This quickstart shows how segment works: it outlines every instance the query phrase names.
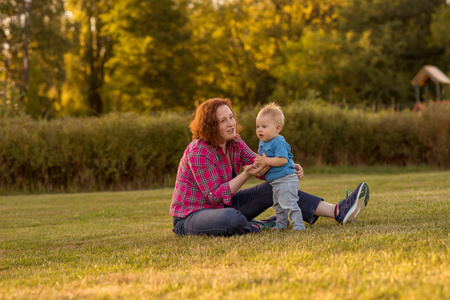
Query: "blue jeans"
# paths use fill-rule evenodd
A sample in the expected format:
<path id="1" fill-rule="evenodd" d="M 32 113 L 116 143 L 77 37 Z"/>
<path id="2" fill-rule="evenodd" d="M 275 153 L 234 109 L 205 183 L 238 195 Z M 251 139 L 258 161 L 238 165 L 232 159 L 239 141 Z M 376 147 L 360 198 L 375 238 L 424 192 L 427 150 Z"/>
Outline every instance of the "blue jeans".
<path id="1" fill-rule="evenodd" d="M 194 212 L 184 218 L 173 217 L 174 231 L 179 236 L 189 235 L 231 236 L 238 234 L 244 234 L 252 232 L 259 232 L 257 229 L 250 225 L 249 221 L 258 216 L 273 205 L 273 199 L 272 186 L 266 182 L 255 186 L 238 191 L 232 198 L 232 205 L 221 209 L 205 209 Z M 313 224 L 318 218 L 314 213 L 318 205 L 323 199 L 298 190 L 299 199 L 298 204 L 301 209 L 304 221 Z"/>

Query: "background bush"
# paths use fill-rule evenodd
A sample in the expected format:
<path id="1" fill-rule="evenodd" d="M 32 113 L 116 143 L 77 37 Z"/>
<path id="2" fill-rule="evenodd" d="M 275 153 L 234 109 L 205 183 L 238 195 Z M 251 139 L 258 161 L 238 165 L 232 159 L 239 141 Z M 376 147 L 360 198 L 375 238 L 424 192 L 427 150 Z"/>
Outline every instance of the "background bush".
<path id="1" fill-rule="evenodd" d="M 100 118 L 72 118 L 47 121 L 35 121 L 28 117 L 0 119 L 0 187 L 4 190 L 51 191 L 84 191 L 114 189 L 136 189 L 153 187 L 157 185 L 168 185 L 173 183 L 172 175 L 176 171 L 180 156 L 190 139 L 190 133 L 187 127 L 188 119 L 185 115 L 163 115 L 155 117 L 135 114 L 111 114 Z"/>
<path id="2" fill-rule="evenodd" d="M 46 121 L 36 121 L 28 117 L 0 118 L 0 188 L 3 192 L 20 191 L 40 192 L 110 190 L 147 188 L 172 185 L 180 158 L 191 137 L 188 127 L 190 116 L 186 114 L 164 114 L 156 116 L 126 113 L 122 114 L 111 114 L 97 118 L 69 118 Z M 401 111 L 388 110 L 376 113 L 355 109 L 344 109 L 319 102 L 299 102 L 283 107 L 286 119 L 282 134 L 291 145 L 295 160 L 304 166 L 353 165 L 391 165 L 400 166 L 425 164 L 450 170 L 450 106 L 434 105 L 417 114 L 407 110 Z M 257 150 L 258 141 L 255 134 L 255 118 L 259 107 L 238 112 L 237 117 L 245 129 L 240 134 L 252 149 Z"/>

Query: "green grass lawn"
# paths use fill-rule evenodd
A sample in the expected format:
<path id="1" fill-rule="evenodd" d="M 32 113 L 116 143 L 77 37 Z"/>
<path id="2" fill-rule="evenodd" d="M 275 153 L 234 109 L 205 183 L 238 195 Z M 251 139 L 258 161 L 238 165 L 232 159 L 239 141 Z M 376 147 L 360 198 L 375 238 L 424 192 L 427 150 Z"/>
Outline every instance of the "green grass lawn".
<path id="1" fill-rule="evenodd" d="M 280 232 L 266 231 L 262 233 L 228 238 L 194 237 L 176 237 L 171 230 L 172 221 L 168 213 L 172 189 L 142 191 L 46 195 L 0 196 L 0 299 L 188 299 L 308 299 L 312 297 L 316 299 L 450 299 L 450 265 L 449 240 L 450 218 L 450 172 L 427 171 L 423 172 L 411 172 L 368 174 L 307 174 L 300 182 L 303 190 L 324 197 L 328 202 L 336 203 L 344 196 L 346 188 L 353 188 L 361 181 L 368 182 L 370 189 L 370 202 L 357 222 L 342 226 L 330 219 L 321 218 L 314 226 L 308 226 L 305 232 Z M 271 208 L 260 217 L 273 215 Z"/>

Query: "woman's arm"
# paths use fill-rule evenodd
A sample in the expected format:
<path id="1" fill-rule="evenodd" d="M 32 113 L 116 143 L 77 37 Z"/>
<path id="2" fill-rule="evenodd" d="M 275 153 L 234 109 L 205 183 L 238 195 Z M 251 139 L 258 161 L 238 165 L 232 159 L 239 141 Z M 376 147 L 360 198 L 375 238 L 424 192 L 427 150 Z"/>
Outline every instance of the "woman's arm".
<path id="1" fill-rule="evenodd" d="M 242 172 L 237 176 L 230 181 L 229 182 L 230 189 L 233 194 L 237 192 L 249 178 L 253 176 L 258 177 L 259 177 L 266 173 L 270 167 L 268 166 L 262 166 L 264 165 L 255 168 L 253 165 L 248 165 L 243 167 L 243 172 Z"/>
<path id="2" fill-rule="evenodd" d="M 265 180 L 264 174 L 271 168 L 267 166 L 257 167 L 255 167 L 254 162 L 254 160 L 257 154 L 251 150 L 245 142 L 239 137 L 239 139 L 237 139 L 237 143 L 240 150 L 240 161 L 244 169 L 247 165 L 253 168 L 249 170 L 251 174 L 251 175 L 256 177 L 261 180 Z"/>
<path id="3" fill-rule="evenodd" d="M 254 160 L 256 156 L 256 153 L 251 150 L 249 146 L 239 137 L 240 138 L 236 139 L 237 146 L 239 149 L 239 155 L 240 155 L 239 159 L 243 166 L 249 165 L 253 165 L 254 164 Z"/>
<path id="4" fill-rule="evenodd" d="M 245 169 L 244 167 L 244 171 L 231 180 L 229 182 L 230 189 L 233 194 L 237 192 L 243 185 L 251 176 L 248 172 L 245 171 Z"/>

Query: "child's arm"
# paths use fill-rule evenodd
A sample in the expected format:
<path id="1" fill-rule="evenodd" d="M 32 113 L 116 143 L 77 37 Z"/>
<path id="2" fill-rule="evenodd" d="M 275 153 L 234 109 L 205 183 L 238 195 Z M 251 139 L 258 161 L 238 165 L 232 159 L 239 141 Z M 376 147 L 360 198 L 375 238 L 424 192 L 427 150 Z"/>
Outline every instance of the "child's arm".
<path id="1" fill-rule="evenodd" d="M 265 153 L 261 156 L 257 154 L 256 153 L 256 157 L 254 161 L 256 164 L 261 165 L 263 164 L 274 167 L 278 167 L 283 165 L 287 163 L 288 161 L 286 158 L 282 157 L 267 157 Z"/>

